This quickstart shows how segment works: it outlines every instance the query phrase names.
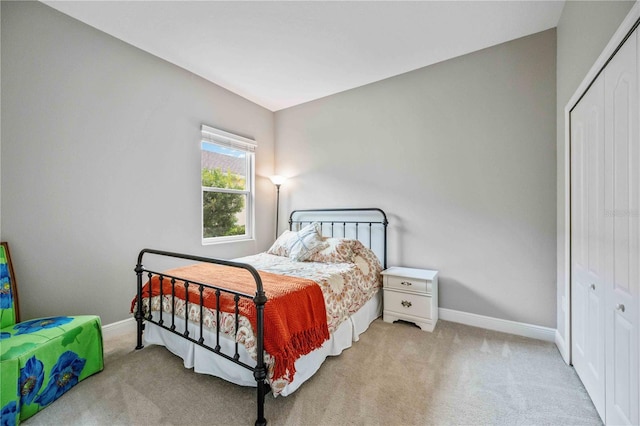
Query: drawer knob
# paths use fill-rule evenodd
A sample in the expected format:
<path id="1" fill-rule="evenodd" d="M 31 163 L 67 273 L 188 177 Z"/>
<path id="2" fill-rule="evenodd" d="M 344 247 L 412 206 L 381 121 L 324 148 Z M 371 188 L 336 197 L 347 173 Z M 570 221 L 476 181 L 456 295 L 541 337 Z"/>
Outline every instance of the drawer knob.
<path id="1" fill-rule="evenodd" d="M 590 286 L 591 289 L 594 290 L 595 290 L 596 287 L 595 284 L 592 283 Z"/>
<path id="2" fill-rule="evenodd" d="M 407 308 L 412 306 L 412 303 L 409 301 L 404 300 L 401 302 L 402 306 Z"/>
<path id="3" fill-rule="evenodd" d="M 403 281 L 402 280 L 401 285 L 407 286 L 411 286 L 412 284 L 411 282 Z"/>
<path id="4" fill-rule="evenodd" d="M 622 312 L 625 312 L 625 308 L 624 304 L 617 304 L 616 309 Z"/>

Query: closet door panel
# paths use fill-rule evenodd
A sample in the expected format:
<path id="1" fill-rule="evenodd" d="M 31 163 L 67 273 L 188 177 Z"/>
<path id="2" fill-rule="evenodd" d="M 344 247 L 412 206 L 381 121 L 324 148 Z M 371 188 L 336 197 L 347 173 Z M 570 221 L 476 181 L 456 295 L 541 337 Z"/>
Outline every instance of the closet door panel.
<path id="1" fill-rule="evenodd" d="M 639 381 L 638 362 L 638 294 L 639 283 L 638 262 L 638 246 L 640 235 L 638 231 L 638 202 L 639 188 L 638 125 L 637 34 L 633 35 L 621 48 L 605 70 L 605 137 L 607 142 L 605 146 L 605 231 L 606 251 L 605 262 L 607 291 L 605 301 L 606 353 L 606 424 L 638 424 L 638 385 Z"/>
<path id="2" fill-rule="evenodd" d="M 614 338 L 616 342 L 616 350 L 613 356 L 613 362 L 618 368 L 613 369 L 615 376 L 610 379 L 613 386 L 613 395 L 610 396 L 614 404 L 609 408 L 614 410 L 609 417 L 620 420 L 610 420 L 608 424 L 635 424 L 631 419 L 631 401 L 633 396 L 630 390 L 633 384 L 628 372 L 630 368 L 632 352 L 630 345 L 633 340 L 632 335 L 634 329 L 631 323 L 618 314 L 613 317 L 615 322 Z"/>
<path id="3" fill-rule="evenodd" d="M 604 302 L 605 298 L 603 244 L 604 224 L 604 81 L 602 77 L 596 80 L 589 91 L 571 113 L 571 124 L 572 218 L 571 224 L 572 238 L 572 287 L 571 291 L 572 305 L 572 362 L 599 413 L 604 417 L 605 392 Z"/>

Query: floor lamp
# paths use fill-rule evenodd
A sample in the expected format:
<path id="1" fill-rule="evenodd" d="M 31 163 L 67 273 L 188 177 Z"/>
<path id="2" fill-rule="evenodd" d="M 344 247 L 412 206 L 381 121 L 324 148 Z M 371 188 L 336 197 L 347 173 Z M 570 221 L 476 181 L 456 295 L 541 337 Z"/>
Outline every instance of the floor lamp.
<path id="1" fill-rule="evenodd" d="M 276 240 L 278 237 L 278 231 L 279 209 L 279 199 L 280 187 L 284 182 L 286 179 L 286 177 L 278 175 L 277 175 L 269 177 L 274 185 L 275 185 L 277 193 L 276 210 L 276 219 L 275 234 Z"/>

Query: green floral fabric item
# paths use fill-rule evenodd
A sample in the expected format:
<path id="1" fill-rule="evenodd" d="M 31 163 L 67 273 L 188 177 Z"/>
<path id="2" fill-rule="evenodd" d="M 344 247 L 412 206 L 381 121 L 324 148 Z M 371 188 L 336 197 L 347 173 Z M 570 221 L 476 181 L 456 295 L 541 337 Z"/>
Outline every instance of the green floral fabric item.
<path id="1" fill-rule="evenodd" d="M 96 316 L 59 316 L 26 321 L 0 328 L 0 424 L 4 426 L 18 424 L 53 402 L 81 380 L 103 369 L 103 349 L 100 319 Z"/>
<path id="2" fill-rule="evenodd" d="M 11 278 L 9 275 L 9 271 L 6 251 L 4 246 L 0 246 L 0 329 L 15 323 L 15 313 L 14 298 L 11 287 Z"/>

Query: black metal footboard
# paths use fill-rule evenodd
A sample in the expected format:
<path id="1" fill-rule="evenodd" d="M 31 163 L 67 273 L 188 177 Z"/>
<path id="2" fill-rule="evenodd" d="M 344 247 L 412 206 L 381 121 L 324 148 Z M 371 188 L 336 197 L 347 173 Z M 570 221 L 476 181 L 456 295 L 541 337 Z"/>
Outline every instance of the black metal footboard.
<path id="1" fill-rule="evenodd" d="M 144 249 L 139 254 L 135 270 L 137 277 L 137 307 L 134 315 L 137 322 L 137 344 L 136 349 L 143 349 L 142 336 L 145 320 L 169 331 L 253 372 L 254 377 L 257 383 L 257 414 L 256 425 L 266 425 L 267 421 L 264 416 L 264 401 L 268 386 L 265 381 L 267 369 L 264 360 L 264 306 L 267 300 L 259 274 L 251 265 L 223 260 L 149 249 Z M 143 268 L 142 259 L 146 253 L 156 255 L 221 265 L 244 269 L 251 273 L 255 281 L 256 287 L 256 295 L 250 295 L 160 272 L 153 271 Z M 238 345 L 236 338 L 234 354 L 225 353 L 221 350 L 220 341 L 220 294 L 232 294 L 235 304 L 235 331 L 237 335 L 239 322 L 239 312 L 238 303 L 242 298 L 252 300 L 256 307 L 257 327 L 255 331 L 257 342 L 257 361 L 254 367 L 239 360 Z M 171 294 L 165 295 L 172 298 L 172 306 L 175 306 L 175 286 L 183 286 L 187 295 L 190 286 L 194 286 L 199 294 L 199 300 L 198 304 L 200 310 L 199 331 L 199 336 L 190 336 L 188 325 L 189 304 L 194 304 L 186 298 L 184 331 L 176 330 L 174 309 L 171 310 L 170 318 L 164 318 L 162 306 L 159 311 L 159 317 L 156 321 L 152 316 L 151 304 L 152 294 L 150 290 L 148 298 L 149 308 L 146 315 L 143 310 L 143 298 L 142 293 L 144 274 L 150 281 L 155 274 L 160 281 L 160 298 L 162 302 L 162 282 L 167 279 L 171 284 Z M 216 299 L 216 342 L 206 342 L 203 334 L 204 308 L 203 292 L 206 288 L 215 291 Z"/>

